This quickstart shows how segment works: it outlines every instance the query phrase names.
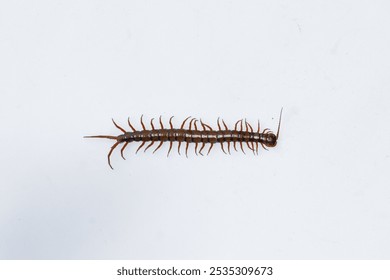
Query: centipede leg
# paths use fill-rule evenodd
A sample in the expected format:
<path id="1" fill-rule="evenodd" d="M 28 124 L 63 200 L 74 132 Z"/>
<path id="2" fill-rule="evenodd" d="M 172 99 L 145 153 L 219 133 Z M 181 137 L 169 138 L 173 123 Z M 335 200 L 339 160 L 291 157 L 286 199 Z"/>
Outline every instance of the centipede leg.
<path id="1" fill-rule="evenodd" d="M 142 142 L 141 144 L 136 151 L 136 155 L 140 149 L 145 145 L 146 141 Z"/>
<path id="2" fill-rule="evenodd" d="M 231 154 L 230 149 L 230 141 L 227 142 L 228 146 L 228 153 Z"/>
<path id="3" fill-rule="evenodd" d="M 212 131 L 212 128 L 208 125 L 205 123 L 204 124 L 200 118 L 200 120 L 201 124 L 205 132 L 207 127 L 210 131 Z"/>
<path id="4" fill-rule="evenodd" d="M 243 153 L 246 154 L 243 148 L 243 142 L 242 144 L 243 140 L 244 139 L 240 139 L 240 146 Z M 241 119 L 240 122 L 240 132 L 244 131 L 243 130 L 243 119 Z"/>
<path id="5" fill-rule="evenodd" d="M 249 127 L 250 128 L 250 132 L 253 133 L 253 129 L 251 125 L 249 124 L 251 123 L 246 123 Z"/>
<path id="6" fill-rule="evenodd" d="M 243 132 L 243 119 L 241 119 L 240 122 L 240 132 Z"/>
<path id="7" fill-rule="evenodd" d="M 201 119 L 200 120 L 201 126 L 203 127 L 203 131 L 206 131 L 206 127 L 204 123 L 203 123 Z"/>
<path id="8" fill-rule="evenodd" d="M 122 148 L 120 152 L 121 153 L 121 157 L 125 160 L 126 160 L 123 154 L 124 151 L 129 142 L 125 142 L 125 143 Z"/>
<path id="9" fill-rule="evenodd" d="M 160 118 L 162 118 L 161 114 L 159 118 L 159 122 L 162 130 L 163 128 L 164 130 L 163 122 L 162 124 L 162 119 Z"/>
<path id="10" fill-rule="evenodd" d="M 255 142 L 256 148 L 256 153 L 258 156 L 258 149 L 259 147 L 258 142 Z"/>
<path id="11" fill-rule="evenodd" d="M 253 151 L 254 155 L 255 154 L 254 149 L 255 148 L 251 147 L 252 146 L 248 144 L 252 142 L 246 141 L 245 141 L 249 149 Z"/>
<path id="12" fill-rule="evenodd" d="M 157 147 L 153 152 L 154 153 L 162 146 L 163 142 L 162 140 L 159 145 Z"/>
<path id="13" fill-rule="evenodd" d="M 234 126 L 234 131 L 237 131 L 238 124 L 241 123 L 239 122 L 243 120 L 241 119 L 242 120 L 238 120 Z M 233 139 L 233 144 L 234 150 L 236 150 L 237 153 L 236 143 L 237 143 L 236 139 Z"/>
<path id="14" fill-rule="evenodd" d="M 171 118 L 169 120 L 170 128 L 173 129 L 172 120 L 174 117 L 175 116 L 171 116 Z"/>
<path id="15" fill-rule="evenodd" d="M 226 124 L 222 118 L 222 122 L 226 130 L 228 130 L 228 128 Z"/>
<path id="16" fill-rule="evenodd" d="M 197 120 L 195 120 L 194 125 L 195 131 L 198 131 L 197 125 L 195 124 L 199 121 Z"/>
<path id="17" fill-rule="evenodd" d="M 261 145 L 264 149 L 268 151 L 268 150 L 262 142 Z"/>
<path id="18" fill-rule="evenodd" d="M 238 124 L 243 120 L 241 119 L 242 120 L 238 120 L 235 124 L 234 130 L 237 131 Z"/>
<path id="19" fill-rule="evenodd" d="M 209 155 L 210 152 L 214 144 L 215 143 L 211 143 L 211 145 L 208 151 L 207 155 Z"/>
<path id="20" fill-rule="evenodd" d="M 140 120 L 143 130 L 146 130 L 146 128 L 143 122 L 143 116 L 142 114 Z"/>
<path id="21" fill-rule="evenodd" d="M 172 148 L 173 143 L 174 142 L 170 141 L 170 146 L 168 151 L 167 156 L 168 157 Z"/>
<path id="22" fill-rule="evenodd" d="M 254 154 L 255 155 L 256 155 L 255 150 L 255 146 L 254 142 L 251 142 L 252 150 Z M 251 134 L 253 135 L 253 130 L 252 126 L 248 123 L 246 124 L 249 126 Z"/>
<path id="23" fill-rule="evenodd" d="M 180 128 L 181 129 L 183 129 L 186 122 L 190 117 L 191 119 L 191 116 L 190 116 L 186 118 L 183 122 Z"/>
<path id="24" fill-rule="evenodd" d="M 130 118 L 128 118 L 128 123 L 130 127 L 133 131 L 134 132 L 136 132 L 135 128 L 133 127 L 130 121 Z"/>
<path id="25" fill-rule="evenodd" d="M 203 143 L 199 151 L 199 154 L 203 156 L 202 151 L 205 146 L 206 142 L 203 142 Z"/>
<path id="26" fill-rule="evenodd" d="M 115 122 L 113 118 L 112 120 L 113 124 L 124 133 L 126 133 L 126 131 L 121 127 L 117 124 Z"/>
<path id="27" fill-rule="evenodd" d="M 152 118 L 150 122 L 152 129 L 153 130 L 155 130 L 155 128 L 153 124 L 153 122 L 154 118 Z"/>
<path id="28" fill-rule="evenodd" d="M 193 118 L 192 118 L 189 123 L 189 129 L 190 131 L 192 127 L 192 123 L 195 122 L 193 121 L 197 119 Z"/>
<path id="29" fill-rule="evenodd" d="M 178 154 L 181 155 L 180 150 L 181 145 L 182 141 L 179 141 L 178 144 Z"/>
<path id="30" fill-rule="evenodd" d="M 151 143 L 145 148 L 144 152 L 145 152 L 153 145 L 155 141 L 151 141 Z"/>
<path id="31" fill-rule="evenodd" d="M 198 131 L 197 124 L 196 124 L 198 120 L 195 120 L 194 125 L 195 131 Z M 195 154 L 198 155 L 197 149 L 198 147 L 198 142 L 196 142 L 195 147 Z"/>
<path id="32" fill-rule="evenodd" d="M 220 142 L 222 150 L 225 154 L 227 154 L 225 150 L 224 149 L 223 142 Z"/>
<path id="33" fill-rule="evenodd" d="M 219 121 L 220 118 L 218 117 L 217 121 L 218 129 L 221 130 L 220 124 Z"/>
<path id="34" fill-rule="evenodd" d="M 113 169 L 112 165 L 111 164 L 110 157 L 113 151 L 121 142 L 119 142 L 119 141 L 115 143 L 111 148 L 108 154 L 108 163 L 111 169 Z"/>
<path id="35" fill-rule="evenodd" d="M 253 142 L 246 141 L 248 148 L 253 151 L 254 155 L 255 154 Z M 248 126 L 251 132 L 252 133 L 253 133 L 253 129 L 250 125 L 246 120 L 245 118 L 245 123 L 247 133 L 248 131 Z"/>
<path id="36" fill-rule="evenodd" d="M 246 154 L 243 148 L 243 143 L 244 142 L 240 141 L 240 146 L 243 153 Z"/>
<path id="37" fill-rule="evenodd" d="M 189 143 L 191 142 L 186 142 L 186 147 L 185 152 L 187 159 L 188 157 L 188 153 Z"/>

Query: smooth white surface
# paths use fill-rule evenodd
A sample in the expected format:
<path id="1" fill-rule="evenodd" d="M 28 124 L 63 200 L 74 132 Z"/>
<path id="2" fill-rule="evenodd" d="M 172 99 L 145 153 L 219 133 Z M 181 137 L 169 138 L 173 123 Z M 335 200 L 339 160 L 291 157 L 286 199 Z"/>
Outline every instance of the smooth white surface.
<path id="1" fill-rule="evenodd" d="M 390 189 L 389 185 L 390 147 L 390 51 L 390 5 L 387 1 L 236 1 L 3 1 L 0 5 L 0 145 L 1 149 L 0 224 L 0 259 L 386 259 L 390 258 Z M 128 115 L 137 125 L 141 113 L 148 120 L 163 114 L 165 122 L 174 114 L 176 126 L 189 114 L 214 125 L 218 116 L 223 117 L 231 127 L 237 119 L 246 118 L 253 124 L 260 118 L 262 125 L 276 130 L 279 110 L 284 106 L 281 134 L 278 146 L 257 156 L 236 152 L 227 157 L 217 146 L 208 157 L 195 156 L 192 148 L 188 159 L 174 152 L 167 158 L 168 144 L 157 152 L 134 155 L 137 145 L 129 145 L 125 152 L 127 161 L 121 160 L 118 148 L 112 157 L 114 172 L 108 166 L 105 158 L 113 141 L 100 139 L 82 139 L 84 135 L 120 133 L 111 123 L 111 117 L 125 127 Z"/>

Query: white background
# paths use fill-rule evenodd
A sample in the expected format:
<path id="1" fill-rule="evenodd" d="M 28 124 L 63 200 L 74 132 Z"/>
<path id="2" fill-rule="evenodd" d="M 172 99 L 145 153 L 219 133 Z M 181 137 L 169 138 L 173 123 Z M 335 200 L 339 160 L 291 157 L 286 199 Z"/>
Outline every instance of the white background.
<path id="1" fill-rule="evenodd" d="M 90 1 L 2 1 L 0 5 L 0 150 L 0 259 L 383 259 L 390 258 L 390 189 L 389 185 L 390 147 L 389 113 L 390 99 L 390 3 L 385 1 Z M 145 120 L 162 115 L 165 122 L 173 114 L 176 127 L 188 115 L 200 118 L 215 127 L 216 117 L 223 117 L 230 127 L 237 119 L 246 118 L 254 125 L 259 117 L 263 126 L 276 131 L 280 107 L 285 107 L 278 146 L 257 156 L 237 152 L 227 156 L 216 146 L 208 157 L 195 156 L 192 147 L 188 159 L 174 152 L 167 158 L 168 143 L 153 155 L 150 151 L 133 155 L 138 145 L 129 145 L 125 153 L 127 161 L 121 160 L 118 148 L 112 156 L 113 170 L 107 165 L 106 156 L 113 141 L 102 139 L 83 139 L 84 135 L 107 134 L 116 135 L 121 132 L 110 123 L 112 117 L 123 127 L 130 116 L 139 129 L 139 117 L 144 113 Z"/>

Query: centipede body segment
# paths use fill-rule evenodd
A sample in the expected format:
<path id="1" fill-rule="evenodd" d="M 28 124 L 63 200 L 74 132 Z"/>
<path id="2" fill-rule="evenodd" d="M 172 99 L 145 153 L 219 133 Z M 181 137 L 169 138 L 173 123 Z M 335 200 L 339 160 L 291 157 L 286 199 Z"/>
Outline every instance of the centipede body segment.
<path id="1" fill-rule="evenodd" d="M 253 128 L 246 120 L 242 119 L 236 122 L 233 130 L 230 130 L 224 121 L 218 118 L 217 122 L 218 130 L 215 130 L 210 126 L 199 119 L 188 117 L 184 120 L 179 128 L 174 128 L 172 122 L 173 116 L 169 120 L 169 128 L 164 127 L 161 116 L 159 119 L 159 124 L 160 128 L 155 128 L 153 121 L 155 119 L 151 119 L 150 123 L 151 129 L 147 129 L 143 121 L 143 115 L 140 119 L 142 130 L 136 130 L 128 117 L 128 124 L 132 131 L 127 131 L 120 126 L 112 119 L 113 124 L 124 133 L 117 136 L 104 135 L 84 136 L 84 138 L 102 138 L 111 139 L 116 141 L 108 153 L 108 164 L 113 170 L 110 157 L 116 147 L 121 144 L 123 145 L 120 151 L 122 158 L 125 159 L 124 155 L 124 151 L 128 144 L 134 142 L 141 142 L 136 151 L 136 153 L 148 143 L 144 151 L 149 150 L 155 143 L 159 143 L 153 151 L 154 154 L 165 142 L 169 142 L 169 149 L 167 155 L 168 157 L 173 147 L 173 142 L 178 142 L 178 153 L 180 153 L 182 143 L 185 143 L 185 153 L 188 158 L 189 143 L 195 143 L 195 153 L 204 156 L 203 151 L 207 144 L 210 144 L 207 151 L 207 156 L 215 145 L 219 144 L 224 153 L 231 153 L 231 145 L 237 152 L 237 143 L 244 154 L 245 154 L 244 146 L 247 146 L 254 154 L 258 154 L 259 144 L 265 149 L 276 146 L 279 135 L 282 113 L 281 109 L 278 127 L 276 135 L 266 127 L 262 132 L 260 128 L 260 123 L 258 120 L 256 132 Z M 226 152 L 224 144 L 227 144 L 227 152 Z M 188 122 L 188 128 L 185 127 Z M 199 121 L 200 127 L 198 126 Z"/>

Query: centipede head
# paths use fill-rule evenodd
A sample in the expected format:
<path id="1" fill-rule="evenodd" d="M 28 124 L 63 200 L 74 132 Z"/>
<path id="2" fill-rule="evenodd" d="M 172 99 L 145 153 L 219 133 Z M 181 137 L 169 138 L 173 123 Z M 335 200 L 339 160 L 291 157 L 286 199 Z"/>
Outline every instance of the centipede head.
<path id="1" fill-rule="evenodd" d="M 275 147 L 277 144 L 277 139 L 278 139 L 276 135 L 271 132 L 269 132 L 269 134 L 268 132 L 265 140 L 267 141 L 264 144 L 265 146 L 270 147 Z"/>

